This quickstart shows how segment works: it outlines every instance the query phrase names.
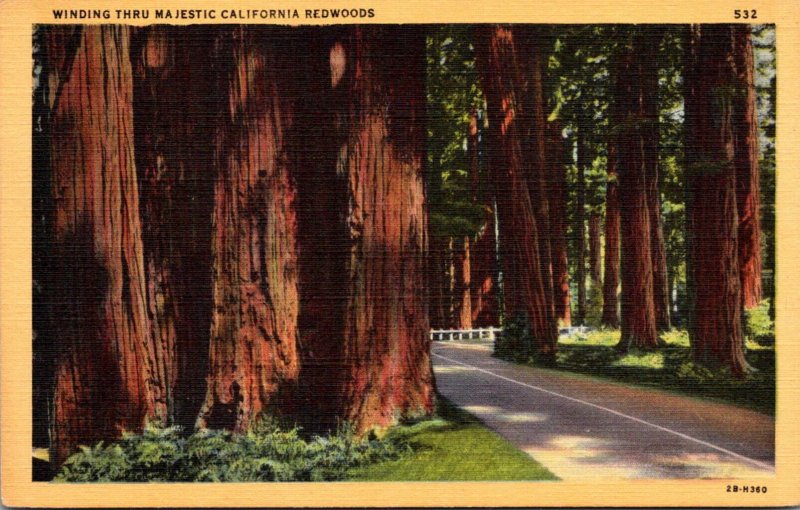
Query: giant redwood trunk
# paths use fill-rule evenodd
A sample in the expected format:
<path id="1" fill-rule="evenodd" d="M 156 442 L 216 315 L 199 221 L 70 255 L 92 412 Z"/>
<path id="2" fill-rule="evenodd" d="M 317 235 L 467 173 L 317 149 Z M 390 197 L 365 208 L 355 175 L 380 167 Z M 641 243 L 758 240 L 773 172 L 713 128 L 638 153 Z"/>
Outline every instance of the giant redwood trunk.
<path id="1" fill-rule="evenodd" d="M 593 286 L 601 286 L 601 263 L 600 214 L 593 211 L 589 217 L 589 226 L 588 230 L 589 236 L 589 258 L 590 276 Z"/>
<path id="2" fill-rule="evenodd" d="M 571 302 L 569 282 L 567 239 L 567 218 L 566 207 L 568 192 L 566 178 L 567 166 L 561 126 L 554 121 L 548 125 L 547 160 L 549 171 L 549 200 L 553 289 L 554 311 L 556 319 L 561 321 L 566 326 L 571 326 Z"/>
<path id="3" fill-rule="evenodd" d="M 471 264 L 470 260 L 471 256 L 470 237 L 466 235 L 458 245 L 454 256 L 456 273 L 456 287 L 454 295 L 454 300 L 456 301 L 455 308 L 457 312 L 455 324 L 458 329 L 472 329 L 471 268 Z"/>
<path id="4" fill-rule="evenodd" d="M 332 74 L 343 73 L 339 82 L 332 81 L 333 88 L 342 88 L 345 108 L 340 127 L 346 133 L 347 141 L 335 171 L 346 178 L 348 203 L 346 222 L 349 228 L 349 245 L 344 292 L 347 302 L 342 323 L 344 376 L 342 392 L 343 417 L 361 431 L 389 425 L 403 417 L 424 415 L 433 411 L 434 387 L 430 356 L 429 327 L 425 275 L 428 234 L 424 187 L 425 37 L 420 27 L 363 27 L 348 28 L 340 42 L 343 58 L 332 60 Z"/>
<path id="5" fill-rule="evenodd" d="M 196 28 L 154 27 L 139 30 L 133 39 L 135 136 L 149 317 L 154 341 L 159 378 L 165 381 L 170 419 L 187 428 L 193 424 L 204 395 L 205 362 L 208 356 L 208 339 L 211 310 L 210 231 L 213 180 L 209 178 L 212 142 L 210 132 L 208 94 L 203 66 L 198 66 L 195 51 L 209 51 L 206 34 Z"/>
<path id="6" fill-rule="evenodd" d="M 650 226 L 651 257 L 653 264 L 653 295 L 657 329 L 662 331 L 670 329 L 669 296 L 669 284 L 661 208 L 659 168 L 658 154 L 659 142 L 658 78 L 659 47 L 664 31 L 661 27 L 642 27 L 642 34 L 637 44 L 637 53 L 642 56 L 640 81 L 643 89 L 641 97 L 645 121 L 642 126 L 644 139 L 644 155 L 647 178 L 647 196 Z"/>
<path id="7" fill-rule="evenodd" d="M 608 142 L 608 152 L 606 198 L 605 237 L 605 257 L 603 287 L 603 307 L 601 323 L 610 328 L 619 328 L 619 319 L 617 292 L 619 284 L 620 260 L 620 215 L 619 188 L 617 168 L 617 144 L 613 137 Z M 612 110 L 612 124 L 618 121 Z"/>
<path id="8" fill-rule="evenodd" d="M 147 297 L 139 209 L 139 195 L 134 158 L 133 87 L 128 28 L 120 26 L 48 26 L 45 39 L 51 115 L 51 133 L 53 220 L 53 269 L 59 276 L 55 278 L 52 315 L 58 318 L 54 400 L 51 421 L 51 460 L 59 466 L 77 445 L 119 438 L 123 431 L 140 431 L 147 420 L 166 416 L 166 384 L 147 316 Z"/>
<path id="9" fill-rule="evenodd" d="M 693 308 L 689 330 L 693 356 L 697 362 L 713 367 L 725 366 L 737 375 L 743 375 L 749 368 L 745 359 L 741 314 L 742 307 L 738 255 L 738 236 L 736 147 L 734 123 L 737 107 L 746 97 L 734 93 L 738 79 L 735 66 L 735 25 L 700 25 L 691 31 L 687 47 L 689 54 L 688 63 L 692 68 L 689 75 L 704 78 L 687 86 L 687 118 L 690 122 L 686 146 L 687 166 L 687 182 L 691 204 L 688 225 L 689 249 L 687 260 L 694 292 Z"/>
<path id="10" fill-rule="evenodd" d="M 734 28 L 734 55 L 737 77 L 736 89 L 740 99 L 734 104 L 733 123 L 737 194 L 737 206 L 739 219 L 738 238 L 738 252 L 742 295 L 744 307 L 748 309 L 758 305 L 762 297 L 761 274 L 760 188 L 759 181 L 759 139 L 754 71 L 755 67 L 750 25 L 741 24 Z"/>
<path id="11" fill-rule="evenodd" d="M 219 90 L 223 91 L 218 111 L 214 143 L 215 184 L 214 188 L 212 286 L 213 305 L 206 398 L 197 421 L 197 426 L 245 431 L 259 414 L 269 411 L 289 412 L 298 374 L 297 327 L 299 301 L 296 244 L 295 189 L 291 174 L 294 161 L 290 142 L 294 126 L 292 92 L 293 60 L 285 45 L 292 43 L 289 29 L 269 27 L 241 27 L 222 29 L 215 42 L 214 62 L 218 69 Z"/>
<path id="12" fill-rule="evenodd" d="M 636 44 L 623 45 L 617 58 L 621 59 L 615 66 L 619 74 L 615 77 L 614 98 L 621 122 L 616 127 L 618 134 L 618 170 L 620 177 L 621 238 L 622 250 L 621 260 L 622 274 L 621 317 L 621 338 L 617 348 L 625 350 L 631 347 L 642 349 L 657 347 L 658 343 L 653 296 L 653 269 L 650 236 L 651 232 L 647 194 L 647 170 L 645 158 L 646 141 L 642 127 L 645 113 L 642 104 L 643 87 L 640 80 L 642 55 L 638 54 Z M 633 38 L 638 40 L 642 36 L 638 34 Z"/>
<path id="13" fill-rule="evenodd" d="M 504 279 L 504 301 L 507 318 L 523 315 L 529 323 L 533 343 L 531 353 L 543 359 L 554 359 L 557 336 L 556 323 L 549 308 L 552 299 L 548 299 L 546 281 L 547 275 L 543 274 L 540 253 L 539 232 L 526 178 L 525 130 L 522 99 L 523 83 L 512 27 L 500 25 L 481 25 L 475 29 L 476 57 L 487 102 L 489 122 L 488 145 L 489 165 L 497 201 L 500 235 L 499 240 Z"/>

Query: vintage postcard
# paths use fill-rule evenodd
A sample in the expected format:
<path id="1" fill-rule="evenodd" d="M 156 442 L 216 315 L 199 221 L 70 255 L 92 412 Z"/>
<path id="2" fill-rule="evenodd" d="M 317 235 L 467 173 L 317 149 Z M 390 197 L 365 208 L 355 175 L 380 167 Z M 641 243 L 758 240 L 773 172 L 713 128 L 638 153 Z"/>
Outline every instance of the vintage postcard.
<path id="1" fill-rule="evenodd" d="M 800 253 L 798 190 L 798 6 L 791 1 L 551 2 L 225 1 L 4 1 L 0 2 L 0 345 L 2 365 L 2 501 L 10 507 L 781 506 L 800 504 L 796 260 Z"/>

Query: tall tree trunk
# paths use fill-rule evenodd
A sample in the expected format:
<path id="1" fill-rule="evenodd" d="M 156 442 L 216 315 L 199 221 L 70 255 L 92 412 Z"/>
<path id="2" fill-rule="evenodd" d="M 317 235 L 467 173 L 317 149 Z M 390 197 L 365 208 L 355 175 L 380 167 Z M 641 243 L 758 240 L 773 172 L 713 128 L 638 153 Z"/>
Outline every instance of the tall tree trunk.
<path id="1" fill-rule="evenodd" d="M 621 339 L 618 348 L 622 351 L 632 347 L 643 349 L 656 347 L 659 343 L 656 327 L 653 294 L 653 269 L 650 237 L 651 233 L 647 194 L 647 170 L 645 158 L 646 143 L 642 126 L 645 113 L 642 106 L 642 95 L 647 92 L 642 86 L 641 79 L 642 59 L 641 50 L 642 34 L 636 33 L 633 37 L 634 43 L 623 46 L 619 56 L 620 62 L 615 67 L 620 72 L 616 78 L 614 99 L 620 115 L 618 146 L 620 186 L 622 259 Z"/>
<path id="2" fill-rule="evenodd" d="M 456 291 L 454 297 L 457 303 L 456 307 L 457 311 L 457 329 L 472 329 L 471 288 L 470 237 L 466 235 L 458 245 L 455 255 L 456 279 Z"/>
<path id="3" fill-rule="evenodd" d="M 691 70 L 688 76 L 704 78 L 687 87 L 687 118 L 691 119 L 686 146 L 687 162 L 687 180 L 691 201 L 689 228 L 689 267 L 694 290 L 693 309 L 689 331 L 694 359 L 699 363 L 713 367 L 726 366 L 736 375 L 743 375 L 749 368 L 745 359 L 741 314 L 742 306 L 738 256 L 738 227 L 734 123 L 737 102 L 745 101 L 745 97 L 732 93 L 738 81 L 734 60 L 736 50 L 734 25 L 702 25 L 694 28 L 688 45 Z"/>
<path id="4" fill-rule="evenodd" d="M 619 322 L 617 292 L 619 284 L 620 260 L 620 214 L 619 191 L 617 167 L 617 145 L 613 136 L 608 143 L 608 155 L 606 201 L 605 236 L 605 257 L 603 287 L 603 310 L 601 323 L 610 328 L 619 328 Z M 612 125 L 619 121 L 612 111 Z"/>
<path id="5" fill-rule="evenodd" d="M 129 57 L 129 28 L 120 26 L 50 26 L 45 37 L 51 116 L 52 194 L 54 205 L 53 269 L 61 275 L 54 283 L 53 317 L 59 317 L 50 454 L 55 465 L 60 465 L 77 445 L 118 438 L 125 431 L 140 431 L 148 419 L 165 418 L 167 409 L 166 385 L 147 315 L 146 289 L 139 209 L 139 196 L 134 158 L 132 69 Z"/>
<path id="6" fill-rule="evenodd" d="M 170 419 L 187 428 L 194 423 L 204 395 L 205 360 L 208 356 L 208 339 L 211 311 L 210 231 L 213 180 L 205 178 L 212 144 L 207 83 L 202 66 L 196 66 L 196 50 L 210 51 L 209 38 L 196 28 L 184 28 L 152 27 L 139 30 L 133 39 L 135 137 L 148 301 L 148 312 L 155 344 L 160 378 L 165 381 Z"/>
<path id="7" fill-rule="evenodd" d="M 665 30 L 660 27 L 643 27 L 642 42 L 638 45 L 642 56 L 642 72 L 640 78 L 643 90 L 641 95 L 645 121 L 643 125 L 644 135 L 644 154 L 647 177 L 647 196 L 650 226 L 651 257 L 653 264 L 654 306 L 657 330 L 664 331 L 670 329 L 669 290 L 666 252 L 661 211 L 660 185 L 658 151 L 659 145 L 658 77 L 659 47 Z"/>
<path id="8" fill-rule="evenodd" d="M 558 123 L 554 122 L 549 125 L 548 132 L 548 159 L 550 190 L 549 196 L 550 200 L 551 250 L 553 270 L 554 311 L 556 319 L 560 320 L 566 326 L 571 326 L 571 303 L 569 281 L 567 239 L 567 222 L 566 207 L 568 191 L 566 180 L 567 165 L 565 163 L 566 150 L 561 127 Z"/>
<path id="9" fill-rule="evenodd" d="M 734 41 L 734 55 L 738 82 L 736 86 L 741 98 L 735 105 L 733 122 L 737 193 L 737 206 L 739 219 L 738 236 L 738 252 L 743 304 L 746 309 L 752 308 L 758 305 L 762 297 L 761 272 L 760 186 L 759 165 L 759 139 L 754 71 L 755 64 L 751 36 L 751 26 L 743 24 L 735 26 Z"/>
<path id="10" fill-rule="evenodd" d="M 501 261 L 504 279 L 504 302 L 507 318 L 522 314 L 529 322 L 533 343 L 531 353 L 544 360 L 553 360 L 556 350 L 557 330 L 553 314 L 549 312 L 549 299 L 539 251 L 539 232 L 525 176 L 524 138 L 526 134 L 522 102 L 523 82 L 512 28 L 500 25 L 484 25 L 476 28 L 475 35 L 476 56 L 487 101 L 489 121 L 488 139 L 489 165 L 497 199 L 500 233 Z"/>
<path id="11" fill-rule="evenodd" d="M 601 286 L 601 260 L 600 215 L 596 212 L 591 212 L 589 218 L 589 244 L 590 276 L 593 286 L 597 287 Z"/>
<path id="12" fill-rule="evenodd" d="M 495 283 L 496 264 L 495 249 L 496 245 L 491 194 L 482 190 L 482 183 L 486 180 L 481 178 L 478 138 L 478 119 L 477 112 L 473 110 L 470 116 L 470 122 L 467 140 L 467 147 L 471 192 L 474 203 L 483 205 L 485 211 L 483 227 L 471 245 L 470 259 L 472 311 L 471 324 L 475 327 L 482 327 L 495 326 L 499 324 Z"/>
<path id="13" fill-rule="evenodd" d="M 586 317 L 586 253 L 585 214 L 585 168 L 587 164 L 587 158 L 588 142 L 587 138 L 588 130 L 588 124 L 582 113 L 578 126 L 576 142 L 577 146 L 577 199 L 575 219 L 575 236 L 577 240 L 577 249 L 576 272 L 578 295 L 576 322 L 580 325 L 584 324 Z"/>
<path id="14" fill-rule="evenodd" d="M 283 44 L 291 41 L 288 28 L 240 26 L 221 31 L 215 43 L 215 64 L 219 66 L 219 90 L 223 91 L 214 143 L 216 174 L 213 220 L 213 307 L 206 398 L 197 421 L 197 427 L 226 428 L 238 431 L 246 430 L 259 414 L 269 411 L 291 412 L 290 404 L 298 373 L 297 326 L 299 302 L 296 247 L 295 190 L 291 174 L 294 161 L 290 143 L 294 127 L 292 94 L 295 89 L 292 82 L 293 60 Z"/>

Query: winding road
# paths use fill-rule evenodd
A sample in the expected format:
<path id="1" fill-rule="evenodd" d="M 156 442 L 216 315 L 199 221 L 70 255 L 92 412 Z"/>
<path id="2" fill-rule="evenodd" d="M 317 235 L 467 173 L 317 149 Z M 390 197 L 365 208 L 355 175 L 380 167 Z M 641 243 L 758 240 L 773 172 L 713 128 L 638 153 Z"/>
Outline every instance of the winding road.
<path id="1" fill-rule="evenodd" d="M 572 373 L 517 365 L 491 357 L 491 343 L 433 342 L 432 354 L 438 391 L 452 402 L 476 416 L 488 426 L 530 455 L 561 479 L 633 478 L 761 478 L 774 476 L 774 418 L 737 407 L 652 389 L 636 387 Z"/>

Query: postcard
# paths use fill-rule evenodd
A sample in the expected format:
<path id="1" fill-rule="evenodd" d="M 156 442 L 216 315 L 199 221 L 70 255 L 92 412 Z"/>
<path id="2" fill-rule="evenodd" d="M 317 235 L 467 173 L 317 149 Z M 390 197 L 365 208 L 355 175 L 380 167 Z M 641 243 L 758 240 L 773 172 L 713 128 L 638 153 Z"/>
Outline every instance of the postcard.
<path id="1" fill-rule="evenodd" d="M 270 507 L 783 506 L 800 504 L 796 290 L 798 151 L 798 8 L 786 1 L 631 3 L 438 2 L 434 3 L 197 1 L 70 2 L 6 0 L 0 4 L 0 312 L 2 501 L 10 507 Z"/>

